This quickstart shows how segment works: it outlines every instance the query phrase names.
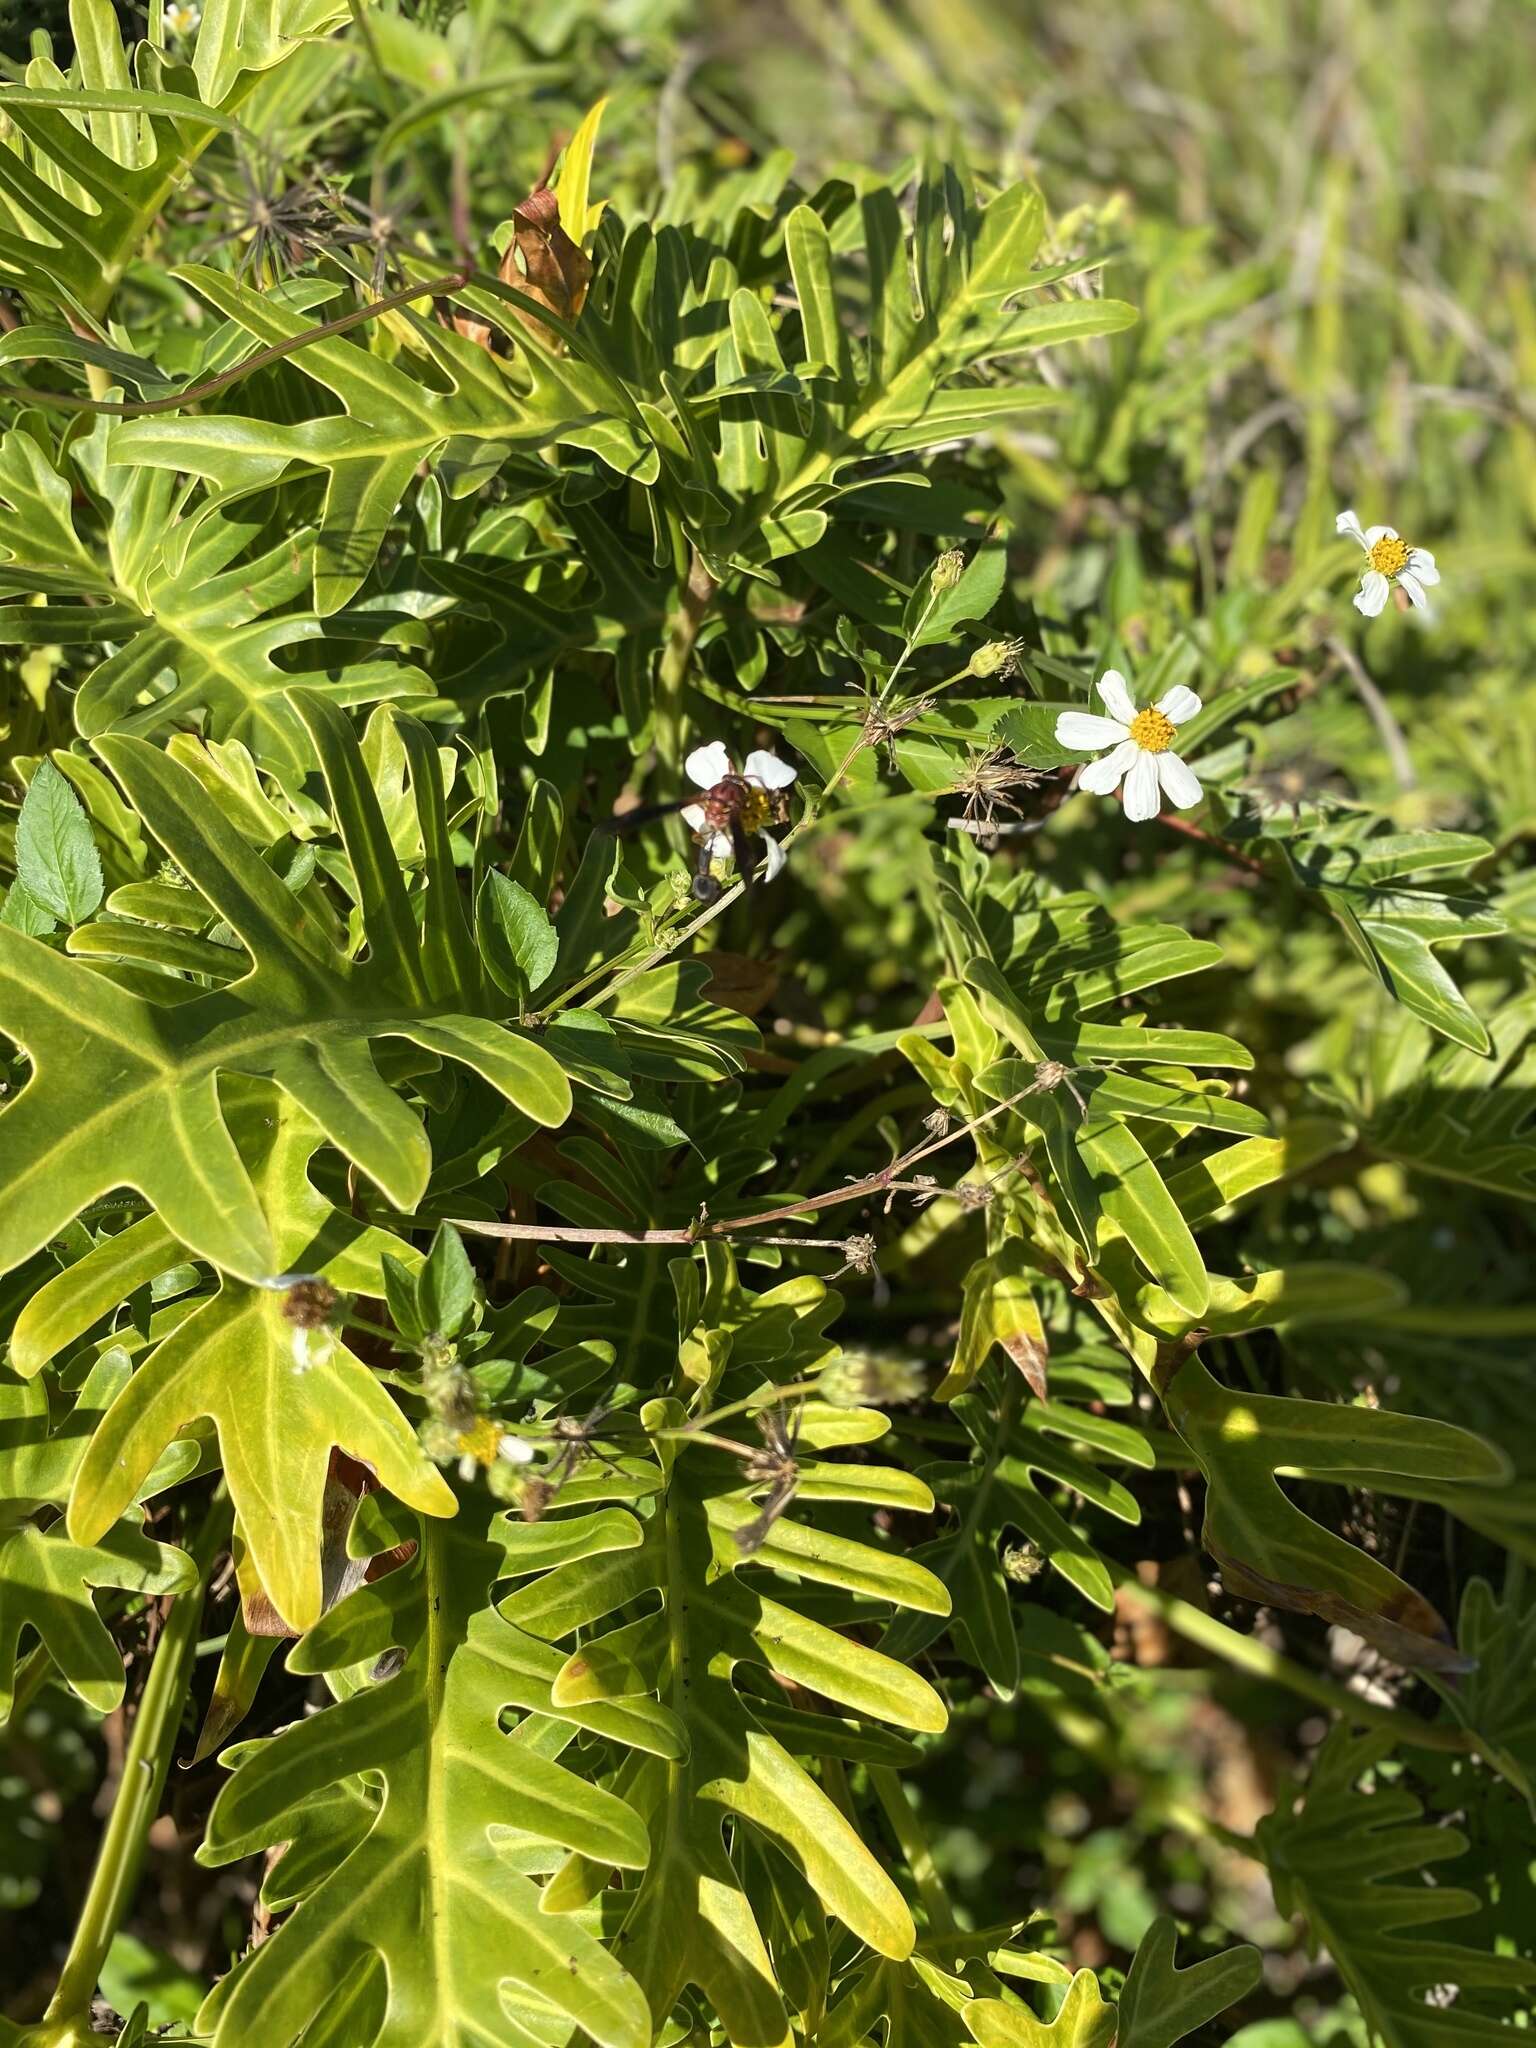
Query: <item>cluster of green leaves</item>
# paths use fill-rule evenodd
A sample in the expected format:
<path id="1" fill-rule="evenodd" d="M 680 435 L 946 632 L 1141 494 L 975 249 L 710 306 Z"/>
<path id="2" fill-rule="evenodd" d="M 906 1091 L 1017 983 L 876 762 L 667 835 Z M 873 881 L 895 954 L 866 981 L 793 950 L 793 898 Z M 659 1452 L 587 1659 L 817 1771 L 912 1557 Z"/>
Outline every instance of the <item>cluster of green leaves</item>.
<path id="1" fill-rule="evenodd" d="M 1487 1373 L 1462 1396 L 1447 1346 L 1528 1338 L 1528 1307 L 1473 1302 L 1424 1268 L 1436 1202 L 1531 1201 L 1530 900 L 1511 854 L 1531 818 L 1512 768 L 1479 814 L 1439 819 L 1335 773 L 1383 702 L 1350 644 L 1343 555 L 1309 539 L 1264 587 L 1281 481 L 1259 464 L 1217 545 L 1194 453 L 1224 347 L 1185 352 L 1272 282 L 1258 260 L 1181 296 L 1194 248 L 1114 250 L 1114 207 L 1056 219 L 1035 187 L 920 151 L 893 175 L 774 151 L 734 169 L 695 150 L 659 193 L 631 108 L 586 105 L 615 33 L 603 9 L 350 11 L 327 0 L 223 0 L 128 47 L 105 0 L 69 0 L 69 52 L 40 36 L 0 93 L 0 284 L 20 314 L 1 340 L 0 585 L 7 681 L 0 921 L 0 1718 L 73 1693 L 75 1714 L 130 1710 L 127 1784 L 52 1983 L 0 2040 L 56 2048 L 83 2040 L 95 1990 L 121 1984 L 134 1877 L 173 1751 L 218 1778 L 198 1861 L 251 1867 L 269 1940 L 242 1924 L 165 2000 L 126 2013 L 120 2038 L 342 2047 L 1167 2048 L 1255 1998 L 1258 1939 L 1327 1953 L 1363 2033 L 1396 2048 L 1492 2039 L 1534 1977 L 1502 1870 L 1491 1897 L 1398 1879 L 1481 1846 L 1420 1816 L 1404 1755 L 1456 1759 L 1446 1806 L 1532 1796 L 1528 1605 L 1536 1455 Z M 1300 1923 L 1180 1907 L 1197 1963 L 1156 1901 L 1083 1943 L 1086 1874 L 1057 1888 L 1010 1874 L 1058 1833 L 1044 1805 L 968 1879 L 937 1789 L 977 1734 L 1013 1756 L 1043 1729 L 1110 1782 L 1157 1777 L 1138 1726 L 1193 1682 L 1216 1714 L 1239 1675 L 1336 1718 L 1304 1778 L 1257 1829 L 1210 1828 Z M 1210 797 L 1192 838 L 1133 847 L 1110 809 L 1078 797 L 1054 724 L 1111 661 L 1205 699 L 1181 737 Z M 621 799 L 680 796 L 688 746 L 723 729 L 735 759 L 771 736 L 799 765 L 790 879 L 770 902 L 690 897 L 678 825 L 608 830 Z M 1189 471 L 1200 590 L 1148 538 L 1165 440 Z M 1327 530 L 1331 327 L 1305 381 L 1304 520 Z M 1508 1576 L 1501 1601 L 1412 1549 L 1421 1507 Z M 1204 1660 L 1197 1672 L 1139 1668 L 1120 1635 L 1141 1599 Z M 237 1591 L 210 1686 L 196 1676 L 193 1624 L 227 1551 Z M 541 248 L 522 204 L 555 126 L 570 137 L 538 191 L 568 240 Z M 520 183 L 475 155 L 505 99 L 519 106 Z M 646 54 L 672 121 L 679 77 L 659 15 Z M 1398 1705 L 1338 1681 L 1350 1654 L 1390 1670 Z M 1484 1912 L 1475 1940 L 1419 1942 L 1403 1930 Z"/>

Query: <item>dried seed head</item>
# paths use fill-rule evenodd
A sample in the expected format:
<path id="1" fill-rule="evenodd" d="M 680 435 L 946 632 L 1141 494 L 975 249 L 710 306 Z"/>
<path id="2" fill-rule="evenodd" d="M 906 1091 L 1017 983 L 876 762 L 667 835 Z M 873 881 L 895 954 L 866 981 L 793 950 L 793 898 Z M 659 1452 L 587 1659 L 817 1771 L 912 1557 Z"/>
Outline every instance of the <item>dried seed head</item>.
<path id="1" fill-rule="evenodd" d="M 959 549 L 949 549 L 939 556 L 933 566 L 930 578 L 931 593 L 936 595 L 954 587 L 960 581 L 965 569 L 965 557 Z"/>
<path id="2" fill-rule="evenodd" d="M 286 1319 L 298 1329 L 317 1329 L 329 1323 L 337 1306 L 339 1297 L 335 1288 L 320 1278 L 306 1278 L 298 1281 L 288 1289 L 282 1304 L 282 1312 Z"/>
<path id="3" fill-rule="evenodd" d="M 877 1242 L 871 1235 L 855 1234 L 845 1240 L 842 1248 L 847 1262 L 847 1268 L 861 1275 L 871 1275 L 877 1270 Z"/>
<path id="4" fill-rule="evenodd" d="M 1044 1060 L 1035 1066 L 1031 1092 L 1050 1092 L 1061 1086 L 1071 1077 L 1072 1069 L 1063 1062 L 1056 1060 Z"/>
<path id="5" fill-rule="evenodd" d="M 933 708 L 933 699 L 923 698 L 895 709 L 886 709 L 872 699 L 869 703 L 861 730 L 861 736 L 866 745 L 875 746 L 885 745 L 898 734 Z"/>
<path id="6" fill-rule="evenodd" d="M 1021 765 L 1006 748 L 998 747 L 971 756 L 965 763 L 955 783 L 956 792 L 965 798 L 962 829 L 972 831 L 979 846 L 988 849 L 996 844 L 999 836 L 993 827 L 999 811 L 1022 817 L 1022 809 L 1014 799 L 1015 793 L 1037 788 L 1043 778 L 1041 772 Z"/>
<path id="7" fill-rule="evenodd" d="M 988 1182 L 964 1182 L 953 1188 L 952 1193 L 963 1211 L 972 1212 L 987 1207 L 994 1198 L 996 1191 L 995 1184 Z"/>
<path id="8" fill-rule="evenodd" d="M 1046 1560 L 1038 1546 L 1031 1541 L 1018 1545 L 1010 1545 L 1004 1551 L 1002 1557 L 1003 1570 L 1008 1579 L 1018 1584 L 1027 1584 L 1033 1581 L 1045 1567 Z"/>
<path id="9" fill-rule="evenodd" d="M 544 1480 L 534 1477 L 522 1479 L 514 1495 L 522 1518 L 526 1523 L 535 1523 L 541 1520 L 554 1495 L 554 1489 Z"/>
<path id="10" fill-rule="evenodd" d="M 949 1112 L 941 1107 L 937 1107 L 923 1119 L 923 1128 L 936 1137 L 947 1136 L 952 1124 L 952 1119 Z"/>

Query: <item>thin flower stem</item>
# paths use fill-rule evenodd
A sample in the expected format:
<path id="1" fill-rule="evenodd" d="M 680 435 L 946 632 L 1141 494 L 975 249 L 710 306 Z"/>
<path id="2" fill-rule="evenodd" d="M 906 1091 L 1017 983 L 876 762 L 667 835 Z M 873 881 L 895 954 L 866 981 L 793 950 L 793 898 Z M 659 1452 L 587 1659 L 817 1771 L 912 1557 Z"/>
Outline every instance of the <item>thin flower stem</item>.
<path id="1" fill-rule="evenodd" d="M 809 1396 L 819 1391 L 820 1380 L 813 1377 L 775 1387 L 770 1397 L 763 1397 L 761 1390 L 718 1408 L 672 1431 L 656 1433 L 685 1438 L 696 1437 L 704 1430 L 735 1415 L 745 1413 L 772 1403 Z"/>
<path id="2" fill-rule="evenodd" d="M 886 680 L 880 694 L 880 702 L 883 706 L 894 690 L 895 683 L 906 665 L 926 625 L 940 594 L 930 583 L 929 597 L 913 632 L 906 640 L 901 653 Z"/>
<path id="3" fill-rule="evenodd" d="M 1330 638 L 1327 645 L 1349 678 L 1378 732 L 1400 792 L 1408 793 L 1417 787 L 1417 779 L 1406 737 L 1384 696 L 1366 670 L 1356 653 L 1342 639 Z"/>
<path id="4" fill-rule="evenodd" d="M 256 352 L 228 371 L 166 397 L 136 401 L 112 401 L 33 389 L 25 386 L 0 385 L 0 397 L 56 409 L 126 418 L 149 416 L 172 411 L 217 394 L 256 371 L 324 339 L 339 335 L 422 297 L 437 297 L 461 289 L 473 274 L 468 266 L 461 269 L 422 281 Z"/>
<path id="5" fill-rule="evenodd" d="M 1159 813 L 1157 821 L 1164 826 L 1221 854 L 1224 859 L 1256 875 L 1269 879 L 1269 871 L 1262 862 L 1176 813 L 1164 811 Z"/>
<path id="6" fill-rule="evenodd" d="M 491 1222 L 469 1219 L 446 1218 L 455 1229 L 492 1238 L 595 1244 L 651 1245 L 656 1244 L 691 1244 L 708 1239 L 727 1238 L 754 1227 L 788 1220 L 900 1186 L 909 1167 L 964 1137 L 1009 1110 L 1037 1090 L 1031 1085 L 949 1132 L 915 1147 L 877 1172 L 846 1186 L 724 1222 L 701 1221 L 687 1226 L 630 1232 L 614 1228 Z M 778 1241 L 825 1245 L 830 1241 L 793 1239 Z"/>
<path id="7" fill-rule="evenodd" d="M 157 1813 L 181 1720 L 196 1649 L 206 1587 L 214 1561 L 229 1538 L 234 1510 L 222 1488 L 210 1505 L 191 1551 L 198 1577 L 192 1589 L 174 1596 L 132 1724 L 120 1782 L 67 1958 L 43 2024 L 87 2023 L 106 1954 L 132 1901 L 148 1831 Z"/>

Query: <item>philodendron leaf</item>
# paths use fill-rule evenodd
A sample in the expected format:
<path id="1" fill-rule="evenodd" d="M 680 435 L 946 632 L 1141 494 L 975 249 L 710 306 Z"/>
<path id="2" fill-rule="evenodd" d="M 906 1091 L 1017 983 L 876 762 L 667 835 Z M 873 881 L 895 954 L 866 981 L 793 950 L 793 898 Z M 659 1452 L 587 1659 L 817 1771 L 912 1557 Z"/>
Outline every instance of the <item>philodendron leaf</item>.
<path id="1" fill-rule="evenodd" d="M 966 1391 L 996 1345 L 1009 1357 L 1039 1400 L 1047 1398 L 1047 1344 L 1033 1289 L 1034 1275 L 1023 1255 L 1022 1242 L 1010 1240 L 971 1267 L 964 1280 L 960 1325 L 954 1354 L 947 1373 L 934 1392 L 937 1399 L 950 1399 Z"/>
<path id="2" fill-rule="evenodd" d="M 1025 2006 L 990 1998 L 973 2000 L 962 2008 L 963 2019 L 979 2048 L 1112 2048 L 1116 2040 L 1116 2009 L 1103 2001 L 1094 1972 L 1084 1969 L 1075 1974 L 1055 2018 L 1049 2024 L 1040 2020 Z"/>
<path id="3" fill-rule="evenodd" d="M 1536 1201 L 1536 992 L 1526 991 L 1502 1006 L 1488 1021 L 1488 1056 L 1457 1044 L 1440 1048 L 1431 1058 L 1413 1057 L 1391 1073 L 1393 1084 L 1374 1105 L 1366 1131 L 1368 1144 L 1420 1172 L 1468 1182 L 1521 1201 Z"/>
<path id="4" fill-rule="evenodd" d="M 1019 1113 L 1041 1127 L 1051 1169 L 1090 1263 L 1117 1240 L 1127 1241 L 1156 1283 L 1196 1318 L 1207 1309 L 1210 1283 L 1195 1239 L 1156 1167 L 1128 1126 L 1115 1115 L 1085 1112 L 1061 1084 L 1040 1088 L 1018 1104 Z M 988 1024 L 1025 1054 L 1033 1071 L 1046 1059 L 1041 1020 L 1033 1016 L 993 962 L 979 957 L 967 963 L 966 979 Z M 1022 1080 L 1024 1073 L 1003 1062 L 1009 1080 Z"/>
<path id="5" fill-rule="evenodd" d="M 1359 1782 L 1389 1752 L 1391 1737 L 1354 1731 L 1336 1725 L 1305 1782 L 1259 1824 L 1256 1837 L 1282 1912 L 1300 1914 L 1310 1950 L 1326 1952 L 1359 2004 L 1369 2034 L 1385 2048 L 1502 2048 L 1512 2032 L 1508 2022 L 1461 1999 L 1449 2005 L 1426 1996 L 1448 1983 L 1463 1993 L 1514 1993 L 1536 1980 L 1536 1966 L 1513 1955 L 1495 1954 L 1447 1936 L 1442 1925 L 1478 1912 L 1481 1901 L 1461 1887 L 1425 1882 L 1426 1867 L 1461 1858 L 1469 1843 L 1456 1828 L 1423 1822 L 1421 1804 L 1409 1791 L 1380 1777 L 1368 1793 Z"/>
<path id="6" fill-rule="evenodd" d="M 32 1053 L 33 1078 L 0 1117 L 0 1144 L 9 1168 L 0 1196 L 0 1257 L 7 1269 L 31 1254 L 91 1201 L 125 1184 L 144 1192 L 178 1241 L 245 1281 L 283 1271 L 246 1167 L 230 1135 L 218 1088 L 221 1072 L 272 1078 L 399 1209 L 412 1210 L 426 1188 L 431 1151 L 417 1114 L 379 1075 L 369 1049 L 375 1039 L 402 1039 L 472 1069 L 535 1122 L 558 1126 L 570 1112 L 570 1085 L 546 1048 L 502 1025 L 484 988 L 448 857 L 441 782 L 425 735 L 402 720 L 429 876 L 424 926 L 418 929 L 356 738 L 343 713 L 330 701 L 296 690 L 293 699 L 320 757 L 369 942 L 366 961 L 346 958 L 240 836 L 191 772 L 143 741 L 109 738 L 99 746 L 156 838 L 250 953 L 251 969 L 227 988 L 162 1007 L 14 932 L 0 928 L 0 1025 Z"/>
<path id="7" fill-rule="evenodd" d="M 49 759 L 43 759 L 29 783 L 16 824 L 16 864 L 19 881 L 32 900 L 60 923 L 75 927 L 96 911 L 104 892 L 102 867 L 86 813 L 68 780 Z"/>
<path id="8" fill-rule="evenodd" d="M 431 684 L 424 672 L 377 647 L 377 626 L 326 620 L 293 604 L 310 587 L 318 541 L 314 532 L 300 529 L 271 542 L 258 519 L 227 513 L 201 521 L 188 546 L 153 561 L 131 595 L 142 617 L 117 631 L 121 644 L 89 674 L 76 699 L 77 728 L 91 740 L 113 731 L 146 738 L 196 724 L 216 743 L 234 743 L 253 749 L 265 769 L 297 784 L 313 765 L 313 750 L 287 692 L 298 681 L 346 707 L 430 694 Z M 357 657 L 330 671 L 317 662 L 313 675 L 294 672 L 306 653 L 349 638 L 358 641 Z M 149 695 L 145 684 L 168 672 L 174 687 Z M 152 473 L 133 470 L 136 482 Z M 108 483 L 122 470 L 107 469 Z"/>
<path id="9" fill-rule="evenodd" d="M 62 1508 L 92 1425 L 129 1373 L 128 1356 L 120 1350 L 106 1353 L 89 1376 L 65 1422 L 50 1435 L 49 1405 L 44 1385 L 0 1371 L 0 1726 L 10 1717 L 18 1642 L 24 1631 L 34 1632 L 61 1677 L 86 1704 L 101 1714 L 112 1710 L 123 1698 L 125 1680 L 121 1653 L 96 1611 L 93 1594 L 104 1587 L 141 1594 L 175 1593 L 196 1584 L 196 1567 L 185 1553 L 148 1537 L 131 1490 L 119 1515 L 109 1518 L 91 1541 L 76 1541 L 57 1515 L 45 1524 L 37 1510 Z"/>
<path id="10" fill-rule="evenodd" d="M 1167 2048 L 1207 2024 L 1257 1985 L 1263 1972 L 1259 1950 L 1246 1944 L 1180 1970 L 1175 1964 L 1177 1932 L 1174 1921 L 1165 1915 L 1154 1921 L 1140 1942 L 1119 2001 L 1116 2048 Z"/>
<path id="11" fill-rule="evenodd" d="M 1454 896 L 1420 886 L 1420 876 L 1467 868 L 1492 853 L 1485 840 L 1446 831 L 1361 836 L 1346 827 L 1349 836 L 1331 841 L 1323 837 L 1282 842 L 1297 879 L 1319 893 L 1355 949 L 1392 998 L 1442 1036 L 1481 1055 L 1489 1051 L 1488 1031 L 1432 949 L 1505 932 L 1504 915 L 1477 895 Z"/>
<path id="12" fill-rule="evenodd" d="M 335 1332 L 300 1328 L 285 1315 L 285 1291 L 223 1276 L 217 1294 L 192 1311 L 143 1360 L 101 1419 L 74 1475 L 67 1524 L 75 1542 L 94 1543 L 122 1515 L 168 1442 L 200 1416 L 214 1421 L 226 1478 L 254 1570 L 273 1606 L 294 1630 L 308 1627 L 322 1611 L 322 1502 L 333 1445 L 369 1467 L 387 1490 L 428 1514 L 452 1515 L 455 1496 L 429 1462 L 389 1392 Z M 312 1186 L 306 1169 L 322 1138 L 317 1124 L 268 1084 L 246 1083 L 231 1107 L 232 1130 L 273 1232 L 275 1254 L 284 1271 L 319 1275 L 343 1292 L 380 1293 L 379 1259 L 384 1247 L 414 1260 L 402 1242 L 337 1212 Z"/>
<path id="13" fill-rule="evenodd" d="M 1194 1356 L 1187 1356 L 1160 1388 L 1166 1412 L 1203 1470 L 1208 1485 L 1203 1540 L 1231 1590 L 1246 1598 L 1343 1624 L 1373 1643 L 1395 1662 L 1442 1670 L 1466 1669 L 1445 1623 L 1430 1603 L 1374 1557 L 1322 1527 L 1291 1502 L 1279 1484 L 1279 1473 L 1392 1488 L 1394 1476 L 1473 1488 L 1506 1483 L 1511 1469 L 1503 1453 L 1480 1437 L 1446 1422 L 1345 1405 L 1227 1390 Z"/>
<path id="14" fill-rule="evenodd" d="M 422 464 L 436 460 L 448 442 L 489 445 L 498 465 L 510 442 L 535 447 L 577 430 L 586 416 L 616 413 L 609 439 L 621 436 L 624 403 L 605 376 L 578 359 L 556 356 L 537 333 L 509 323 L 527 374 L 521 391 L 505 376 L 488 350 L 459 332 L 424 321 L 411 323 L 420 362 L 431 365 L 433 383 L 415 372 L 411 357 L 391 363 L 348 335 L 310 341 L 291 360 L 345 407 L 292 425 L 231 413 L 129 420 L 114 435 L 115 460 L 202 476 L 226 491 L 274 482 L 295 463 L 324 470 L 329 480 L 313 560 L 314 610 L 328 618 L 350 600 L 368 575 L 398 503 Z M 188 263 L 174 275 L 263 345 L 291 342 L 309 331 L 309 322 L 284 304 L 207 265 Z"/>
<path id="15" fill-rule="evenodd" d="M 1522 1795 L 1536 1814 L 1536 1607 L 1521 1608 L 1515 1600 L 1498 1601 L 1486 1580 L 1475 1578 L 1467 1583 L 1458 1615 L 1458 1642 L 1475 1667 L 1454 1683 L 1436 1683 L 1449 1714 L 1472 1734 L 1480 1754 Z"/>
<path id="16" fill-rule="evenodd" d="M 938 1730 L 946 1720 L 942 1703 L 923 1677 L 800 1611 L 796 1585 L 944 1613 L 948 1596 L 933 1575 L 910 1561 L 819 1529 L 806 1517 L 783 1515 L 760 1529 L 762 1482 L 743 1487 L 740 1463 L 700 1445 L 672 1452 L 669 1434 L 658 1434 L 657 1509 L 627 1548 L 603 1560 L 560 1564 L 502 1602 L 500 1612 L 521 1629 L 551 1643 L 581 1634 L 551 1686 L 555 1707 L 613 1706 L 650 1692 L 673 1704 L 691 1740 L 688 1757 L 639 1756 L 626 1788 L 650 1828 L 654 1854 L 618 1936 L 618 1951 L 645 1989 L 656 2025 L 662 2025 L 685 1985 L 698 1985 L 733 2039 L 787 2047 L 790 2029 L 764 1940 L 721 1839 L 724 1820 L 746 1825 L 797 1865 L 825 1910 L 881 1955 L 904 1957 L 914 1945 L 914 1927 L 903 1897 L 845 1816 L 795 1756 L 802 1749 L 841 1755 L 846 1724 L 833 1715 L 805 1716 L 777 1705 L 774 1677 L 791 1692 L 804 1687 L 850 1715 L 914 1730 Z M 802 1430 L 797 1466 L 808 1501 L 886 1499 L 893 1473 L 809 1458 Z M 600 1895 L 610 1876 L 601 1856 L 575 1858 L 552 1882 L 550 1903 L 575 1906 Z M 544 1532 L 511 1527 L 508 1560 L 543 1558 Z M 599 1632 L 597 1625 L 639 1599 L 660 1597 L 661 1612 Z M 682 1418 L 676 1403 L 654 1402 L 643 1412 L 650 1430 L 670 1434 Z M 750 1691 L 730 1681 L 733 1670 L 756 1679 Z M 914 1508 L 931 1500 L 923 1487 L 910 1496 Z M 600 1497 L 606 1482 L 593 1479 L 587 1497 Z M 827 1411 L 828 1427 L 850 1420 Z"/>
<path id="17" fill-rule="evenodd" d="M 222 2048 L 298 2048 L 339 1984 L 371 1959 L 381 1960 L 387 1989 L 375 2048 L 525 2048 L 530 2036 L 506 2012 L 507 1997 L 606 2048 L 651 2048 L 650 2018 L 641 1988 L 576 1914 L 552 1912 L 520 1861 L 529 1848 L 581 1850 L 620 1870 L 642 1869 L 650 1854 L 645 1827 L 631 1806 L 557 1760 L 577 1728 L 550 1703 L 549 1676 L 560 1660 L 497 1615 L 489 1595 L 504 1566 L 499 1544 L 487 1535 L 488 1496 L 481 1495 L 451 1524 L 421 1524 L 414 1562 L 358 1589 L 331 1611 L 290 1654 L 290 1668 L 303 1674 L 361 1666 L 373 1675 L 336 1704 L 241 1752 L 242 1759 L 216 1801 L 200 1859 L 218 1866 L 291 1839 L 309 1806 L 361 1771 L 378 1775 L 383 1801 L 321 1861 L 314 1880 L 271 1940 L 251 1952 L 206 2000 L 197 2023 Z M 622 1711 L 575 1717 L 605 1735 L 625 1728 Z M 508 1707 L 521 1710 L 511 1733 L 501 1723 Z"/>

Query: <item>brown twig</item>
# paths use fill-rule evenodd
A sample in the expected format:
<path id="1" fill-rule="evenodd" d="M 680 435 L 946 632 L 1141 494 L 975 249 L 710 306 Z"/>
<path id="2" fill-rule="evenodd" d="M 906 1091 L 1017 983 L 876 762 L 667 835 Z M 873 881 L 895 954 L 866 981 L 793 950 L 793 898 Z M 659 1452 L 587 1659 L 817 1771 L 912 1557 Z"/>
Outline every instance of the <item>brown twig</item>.
<path id="1" fill-rule="evenodd" d="M 1256 875 L 1267 878 L 1269 872 L 1261 862 L 1181 816 L 1164 811 L 1159 814 L 1158 823 L 1212 849 L 1228 861 Z"/>
<path id="2" fill-rule="evenodd" d="M 257 370 L 322 340 L 341 334 L 423 297 L 435 297 L 462 289 L 471 277 L 473 266 L 467 266 L 408 287 L 262 350 L 217 377 L 162 398 L 127 402 L 101 400 L 70 394 L 36 390 L 23 386 L 0 385 L 0 397 L 75 412 L 100 413 L 127 418 L 154 415 L 175 410 L 218 393 Z"/>
<path id="3" fill-rule="evenodd" d="M 501 1239 L 527 1239 L 560 1243 L 644 1245 L 689 1245 L 706 1239 L 728 1237 L 752 1228 L 778 1223 L 887 1190 L 904 1178 L 907 1169 L 925 1157 L 953 1143 L 1017 1105 L 1031 1090 L 1026 1088 L 951 1131 L 915 1147 L 875 1173 L 843 1187 L 728 1221 L 700 1220 L 686 1226 L 634 1231 L 605 1227 L 549 1226 L 538 1224 L 494 1223 L 468 1219 L 448 1219 L 452 1227 L 472 1234 Z M 796 1238 L 751 1240 L 844 1249 L 844 1240 Z"/>

